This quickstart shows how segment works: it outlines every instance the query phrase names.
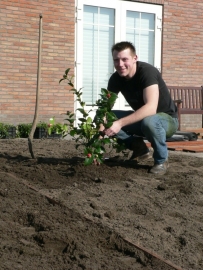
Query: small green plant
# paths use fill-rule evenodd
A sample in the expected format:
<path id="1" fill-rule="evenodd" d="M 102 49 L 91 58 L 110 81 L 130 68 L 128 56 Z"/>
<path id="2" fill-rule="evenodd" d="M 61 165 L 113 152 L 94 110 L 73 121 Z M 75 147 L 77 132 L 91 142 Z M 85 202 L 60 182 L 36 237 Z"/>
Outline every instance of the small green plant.
<path id="1" fill-rule="evenodd" d="M 111 110 L 117 98 L 117 95 L 103 88 L 101 90 L 100 99 L 92 106 L 97 106 L 96 116 L 92 119 L 88 114 L 93 110 L 85 111 L 85 102 L 82 101 L 82 88 L 78 90 L 74 88 L 73 79 L 74 77 L 69 75 L 70 69 L 67 69 L 63 77 L 59 82 L 66 80 L 68 85 L 72 87 L 71 91 L 76 95 L 76 99 L 81 107 L 77 109 L 80 112 L 81 116 L 79 119 L 79 123 L 77 127 L 74 126 L 75 118 L 75 114 L 68 111 L 67 114 L 68 118 L 66 119 L 69 123 L 69 134 L 74 137 L 77 143 L 76 148 L 82 145 L 84 146 L 84 150 L 85 160 L 84 165 L 90 165 L 95 161 L 98 163 L 102 163 L 104 159 L 103 156 L 106 151 L 105 145 L 109 145 L 112 149 L 116 149 L 118 152 L 123 150 L 124 146 L 120 146 L 115 138 L 111 138 L 104 136 L 103 132 L 98 131 L 101 124 L 106 128 L 109 128 L 117 118 Z"/>
<path id="2" fill-rule="evenodd" d="M 53 117 L 49 119 L 48 129 L 46 130 L 48 130 L 48 134 L 50 135 L 54 133 L 57 134 L 61 134 L 63 138 L 64 137 L 67 135 L 68 130 L 68 126 L 67 124 L 55 123 L 55 117 Z"/>
<path id="3" fill-rule="evenodd" d="M 22 138 L 28 138 L 29 135 L 31 131 L 32 125 L 32 123 L 21 123 L 23 124 L 18 124 L 17 129 L 17 137 Z"/>
<path id="4" fill-rule="evenodd" d="M 13 139 L 16 135 L 16 128 L 15 126 L 10 124 L 0 123 L 0 138 L 8 138 L 12 137 Z"/>

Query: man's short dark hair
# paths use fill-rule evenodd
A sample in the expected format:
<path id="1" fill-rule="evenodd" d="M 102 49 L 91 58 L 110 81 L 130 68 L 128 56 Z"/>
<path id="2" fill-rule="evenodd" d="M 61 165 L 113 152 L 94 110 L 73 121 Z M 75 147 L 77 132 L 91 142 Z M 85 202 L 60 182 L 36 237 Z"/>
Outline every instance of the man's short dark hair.
<path id="1" fill-rule="evenodd" d="M 121 41 L 123 42 L 119 42 L 113 45 L 111 49 L 112 55 L 114 50 L 119 52 L 124 50 L 126 49 L 130 49 L 133 55 L 136 55 L 136 50 L 134 45 L 130 42 L 126 41 Z"/>

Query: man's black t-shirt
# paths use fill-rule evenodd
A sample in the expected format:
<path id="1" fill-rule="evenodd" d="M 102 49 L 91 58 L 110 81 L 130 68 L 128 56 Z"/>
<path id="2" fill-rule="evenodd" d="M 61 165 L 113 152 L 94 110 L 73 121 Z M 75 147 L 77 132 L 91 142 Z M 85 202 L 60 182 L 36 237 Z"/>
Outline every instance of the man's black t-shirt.
<path id="1" fill-rule="evenodd" d="M 128 103 L 132 108 L 135 111 L 144 105 L 143 94 L 143 89 L 149 86 L 154 84 L 158 84 L 159 90 L 159 98 L 157 110 L 157 113 L 162 112 L 169 114 L 173 117 L 177 118 L 177 108 L 174 103 L 174 102 L 171 98 L 170 94 L 166 85 L 164 81 L 161 76 L 160 72 L 153 66 L 145 62 L 137 61 L 137 67 L 135 75 L 131 79 L 127 80 L 119 75 L 117 72 L 113 73 L 109 80 L 108 85 L 108 90 L 117 94 L 120 92 L 122 93 Z"/>

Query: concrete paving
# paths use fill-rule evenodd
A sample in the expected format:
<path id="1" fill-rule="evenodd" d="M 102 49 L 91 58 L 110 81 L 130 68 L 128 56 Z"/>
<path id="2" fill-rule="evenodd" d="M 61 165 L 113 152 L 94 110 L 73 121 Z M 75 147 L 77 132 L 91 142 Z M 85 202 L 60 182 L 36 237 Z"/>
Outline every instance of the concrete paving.
<path id="1" fill-rule="evenodd" d="M 191 152 L 179 151 L 175 151 L 169 150 L 169 154 L 172 153 L 175 155 L 181 155 L 190 156 L 203 158 L 203 152 Z"/>

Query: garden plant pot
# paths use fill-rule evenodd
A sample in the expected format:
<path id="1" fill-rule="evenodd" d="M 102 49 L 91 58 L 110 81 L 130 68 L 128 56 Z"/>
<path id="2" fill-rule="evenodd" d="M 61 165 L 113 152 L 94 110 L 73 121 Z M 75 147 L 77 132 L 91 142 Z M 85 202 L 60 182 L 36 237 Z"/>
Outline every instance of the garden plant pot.
<path id="1" fill-rule="evenodd" d="M 52 139 L 58 139 L 62 138 L 62 134 L 55 133 L 51 133 L 50 136 L 49 134 L 47 138 Z"/>
<path id="2" fill-rule="evenodd" d="M 7 134 L 6 139 L 11 139 L 16 138 L 16 127 L 9 127 L 8 132 L 8 136 Z"/>
<path id="3" fill-rule="evenodd" d="M 62 138 L 62 134 L 58 134 L 60 133 L 53 132 L 49 135 L 46 129 L 41 127 L 36 127 L 36 129 L 34 133 L 34 139 L 40 139 L 44 138 L 53 139 L 57 139 Z"/>
<path id="4" fill-rule="evenodd" d="M 11 139 L 16 138 L 16 127 L 12 126 L 7 128 L 5 129 L 7 130 L 1 131 L 0 132 L 0 138 L 5 139 Z"/>
<path id="5" fill-rule="evenodd" d="M 36 127 L 36 129 L 34 133 L 34 139 L 36 139 L 47 138 L 48 134 L 46 129 L 41 127 Z"/>

